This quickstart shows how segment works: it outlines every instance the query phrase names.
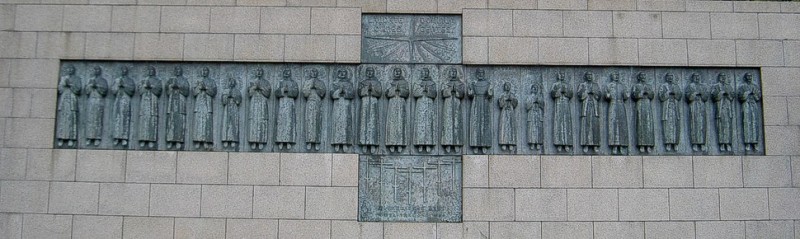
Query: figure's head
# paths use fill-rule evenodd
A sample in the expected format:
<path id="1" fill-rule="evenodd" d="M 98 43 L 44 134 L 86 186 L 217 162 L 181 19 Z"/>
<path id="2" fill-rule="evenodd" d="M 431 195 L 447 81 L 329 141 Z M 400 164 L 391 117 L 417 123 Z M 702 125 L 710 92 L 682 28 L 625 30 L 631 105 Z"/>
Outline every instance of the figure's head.
<path id="1" fill-rule="evenodd" d="M 616 72 L 615 72 L 610 75 L 610 78 L 613 83 L 614 82 L 619 82 L 619 74 Z"/>
<path id="2" fill-rule="evenodd" d="M 74 66 L 70 65 L 67 65 L 65 68 L 65 73 L 68 75 L 73 75 L 75 74 L 75 70 Z"/>
<path id="3" fill-rule="evenodd" d="M 365 71 L 367 77 L 369 78 L 373 78 L 375 75 L 375 71 L 373 67 L 367 67 Z"/>
<path id="4" fill-rule="evenodd" d="M 727 75 L 724 73 L 720 73 L 718 76 L 718 82 L 723 83 L 721 84 L 726 84 L 727 82 Z"/>
<path id="5" fill-rule="evenodd" d="M 556 72 L 556 77 L 557 81 L 564 81 L 564 74 L 561 72 L 557 73 Z"/>
<path id="6" fill-rule="evenodd" d="M 285 79 L 291 78 L 292 74 L 291 70 L 287 69 L 283 70 L 282 74 Z"/>
<path id="7" fill-rule="evenodd" d="M 100 66 L 96 66 L 93 68 L 93 72 L 92 75 L 95 76 L 100 76 L 102 74 L 102 70 Z"/>
<path id="8" fill-rule="evenodd" d="M 644 73 L 640 72 L 639 74 L 638 72 L 637 78 L 638 82 L 643 83 L 647 82 L 646 81 L 646 75 Z"/>
<path id="9" fill-rule="evenodd" d="M 744 78 L 745 82 L 750 83 L 754 82 L 753 81 L 753 75 L 750 73 L 746 73 L 744 76 Z"/>
<path id="10" fill-rule="evenodd" d="M 129 70 L 127 66 L 121 66 L 120 68 L 120 72 L 121 76 L 127 76 L 129 74 Z"/>
<path id="11" fill-rule="evenodd" d="M 694 83 L 699 83 L 700 81 L 700 75 L 697 73 L 693 73 L 691 76 L 691 81 Z"/>
<path id="12" fill-rule="evenodd" d="M 512 87 L 511 83 L 507 81 L 506 81 L 503 86 L 503 90 L 506 92 L 507 92 L 511 91 Z"/>
<path id="13" fill-rule="evenodd" d="M 399 78 L 403 76 L 403 74 L 402 69 L 401 69 L 398 67 L 394 68 L 393 69 L 393 75 L 395 78 Z"/>
<path id="14" fill-rule="evenodd" d="M 183 73 L 183 71 L 181 67 L 179 66 L 177 66 L 175 67 L 173 72 L 175 76 L 181 76 Z"/>
<path id="15" fill-rule="evenodd" d="M 538 94 L 539 90 L 539 89 L 538 85 L 534 83 L 534 84 L 531 85 L 530 92 L 532 94 Z"/>
<path id="16" fill-rule="evenodd" d="M 341 80 L 346 81 L 348 77 L 348 72 L 346 70 L 342 69 L 341 69 L 337 71 L 337 78 L 339 78 Z"/>
<path id="17" fill-rule="evenodd" d="M 453 67 L 454 68 L 450 68 L 448 72 L 448 76 L 452 79 L 457 78 L 458 74 L 457 69 Z"/>
<path id="18" fill-rule="evenodd" d="M 156 72 L 156 71 L 155 67 L 151 66 L 148 66 L 147 69 L 147 75 L 150 76 L 155 76 Z"/>
<path id="19" fill-rule="evenodd" d="M 227 81 L 227 83 L 228 87 L 232 89 L 236 87 L 237 83 L 237 82 L 233 77 L 229 77 Z"/>
<path id="20" fill-rule="evenodd" d="M 585 73 L 584 77 L 587 82 L 592 82 L 593 80 L 593 73 L 588 72 L 586 73 Z"/>
<path id="21" fill-rule="evenodd" d="M 671 73 L 667 73 L 665 76 L 665 81 L 669 83 L 674 83 L 674 75 Z"/>
<path id="22" fill-rule="evenodd" d="M 254 76 L 258 78 L 259 78 L 263 77 L 264 73 L 264 70 L 262 68 L 258 68 L 254 70 Z"/>
<path id="23" fill-rule="evenodd" d="M 423 68 L 421 71 L 421 75 L 423 79 L 429 79 L 430 73 L 430 69 L 426 68 Z"/>
<path id="24" fill-rule="evenodd" d="M 311 69 L 309 73 L 309 77 L 312 78 L 317 78 L 318 76 L 318 70 L 316 69 Z"/>
<path id="25" fill-rule="evenodd" d="M 485 80 L 485 71 L 482 69 L 477 69 L 476 72 L 476 76 L 478 80 Z"/>
<path id="26" fill-rule="evenodd" d="M 203 77 L 207 77 L 209 75 L 210 71 L 208 67 L 203 67 L 201 71 L 201 76 Z"/>

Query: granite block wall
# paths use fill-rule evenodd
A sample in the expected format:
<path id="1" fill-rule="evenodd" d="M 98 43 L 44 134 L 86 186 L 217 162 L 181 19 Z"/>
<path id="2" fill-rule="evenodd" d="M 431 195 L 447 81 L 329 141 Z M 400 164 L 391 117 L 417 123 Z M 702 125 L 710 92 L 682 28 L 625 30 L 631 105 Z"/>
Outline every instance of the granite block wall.
<path id="1" fill-rule="evenodd" d="M 487 238 L 800 238 L 800 3 L 674 0 L 135 0 L 0 0 L 0 238 Z M 59 61 L 64 59 L 91 60 L 293 62 L 360 63 L 361 13 L 423 13 L 462 14 L 463 27 L 463 58 L 465 64 L 509 65 L 599 65 L 760 67 L 762 75 L 766 156 L 463 156 L 463 223 L 357 223 L 357 155 L 330 154 L 224 153 L 72 150 L 52 149 Z"/>

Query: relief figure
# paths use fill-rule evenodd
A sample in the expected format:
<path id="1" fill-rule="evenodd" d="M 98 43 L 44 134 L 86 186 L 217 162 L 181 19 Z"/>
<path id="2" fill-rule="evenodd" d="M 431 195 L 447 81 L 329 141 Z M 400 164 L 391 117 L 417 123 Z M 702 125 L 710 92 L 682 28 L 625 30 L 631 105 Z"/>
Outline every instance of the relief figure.
<path id="1" fill-rule="evenodd" d="M 78 101 L 82 88 L 81 79 L 75 75 L 75 70 L 74 66 L 69 65 L 65 67 L 65 75 L 60 78 L 58 85 L 57 127 L 56 134 L 57 147 L 65 147 L 72 148 L 77 146 L 78 103 Z"/>
<path id="2" fill-rule="evenodd" d="M 167 103 L 166 128 L 166 135 L 167 149 L 181 149 L 185 141 L 186 121 L 187 99 L 190 92 L 189 85 L 187 80 L 183 75 L 183 70 L 180 66 L 174 68 L 174 76 L 167 81 L 166 86 Z"/>
<path id="3" fill-rule="evenodd" d="M 720 73 L 718 76 L 718 83 L 713 85 L 711 91 L 711 95 L 715 103 L 716 109 L 716 122 L 717 138 L 720 152 L 728 152 L 732 151 L 733 125 L 734 120 L 733 116 L 734 114 L 733 103 L 736 97 L 736 93 L 731 83 L 729 82 L 725 73 Z"/>
<path id="4" fill-rule="evenodd" d="M 352 143 L 352 124 L 351 103 L 355 96 L 353 86 L 350 81 L 348 71 L 344 69 L 339 69 L 336 74 L 337 79 L 334 83 L 332 88 L 331 97 L 333 99 L 332 120 L 331 126 L 333 131 L 331 137 L 331 143 L 334 148 L 334 152 L 348 152 L 348 148 Z"/>
<path id="5" fill-rule="evenodd" d="M 212 149 L 213 145 L 213 102 L 217 92 L 216 84 L 213 79 L 209 78 L 210 70 L 206 67 L 202 67 L 200 74 L 200 78 L 194 88 L 193 94 L 195 98 L 194 109 L 193 145 L 195 149 L 203 149 L 208 150 Z"/>
<path id="6" fill-rule="evenodd" d="M 269 138 L 268 134 L 269 118 L 269 98 L 271 94 L 272 88 L 268 80 L 264 78 L 264 69 L 258 68 L 253 72 L 254 78 L 249 84 L 247 93 L 249 98 L 249 107 L 248 111 L 249 115 L 248 122 L 249 120 L 248 142 L 251 150 L 264 150 Z"/>
<path id="7" fill-rule="evenodd" d="M 594 78 L 592 73 L 587 72 L 584 76 L 584 82 L 579 85 L 577 92 L 580 103 L 580 116 L 581 144 L 583 153 L 598 153 L 601 138 L 600 133 L 600 115 L 599 102 L 601 95 L 601 90 L 598 83 L 594 82 Z"/>
<path id="8" fill-rule="evenodd" d="M 682 114 L 680 112 L 681 105 L 679 104 L 683 98 L 682 90 L 680 88 L 673 74 L 669 73 L 665 75 L 665 83 L 659 88 L 659 98 L 662 104 L 662 114 L 661 116 L 664 146 L 667 152 L 675 152 L 677 146 L 680 142 L 680 130 Z"/>
<path id="9" fill-rule="evenodd" d="M 112 84 L 111 90 L 111 94 L 115 96 L 113 104 L 111 121 L 113 145 L 127 147 L 129 142 L 131 115 L 131 99 L 135 92 L 135 85 L 132 79 L 128 75 L 129 71 L 127 67 L 124 66 L 120 68 L 120 77 L 116 78 Z"/>
<path id="10" fill-rule="evenodd" d="M 414 115 L 415 119 L 414 138 L 414 144 L 417 148 L 417 152 L 424 153 L 431 153 L 435 145 L 435 127 L 434 123 L 437 118 L 436 109 L 434 101 L 437 96 L 437 88 L 430 75 L 430 69 L 424 67 L 421 71 L 421 81 L 413 87 L 413 95 L 416 100 Z"/>
<path id="11" fill-rule="evenodd" d="M 385 93 L 388 99 L 388 103 L 386 121 L 386 134 L 385 143 L 390 153 L 401 153 L 404 149 L 407 143 L 406 138 L 406 124 L 407 120 L 406 109 L 406 102 L 409 96 L 409 88 L 408 83 L 403 74 L 403 70 L 399 68 L 392 68 L 393 78 Z"/>
<path id="12" fill-rule="evenodd" d="M 690 142 L 692 146 L 692 150 L 695 152 L 702 152 L 706 151 L 706 108 L 705 103 L 708 99 L 706 87 L 701 82 L 700 74 L 694 73 L 691 77 L 691 81 L 686 90 L 686 95 L 689 106 L 689 122 Z"/>
<path id="13" fill-rule="evenodd" d="M 648 84 L 644 73 L 639 73 L 637 76 L 637 83 L 633 86 L 632 93 L 632 97 L 635 104 L 636 135 L 637 137 L 637 146 L 640 153 L 653 153 L 655 144 L 654 125 L 652 102 L 655 96 L 654 92 L 650 85 Z"/>
<path id="14" fill-rule="evenodd" d="M 526 101 L 526 107 L 527 115 L 526 113 L 527 139 L 528 145 L 532 150 L 541 151 L 544 140 L 543 126 L 544 114 L 544 102 L 542 96 L 542 86 L 538 82 L 531 85 L 529 95 Z"/>
<path id="15" fill-rule="evenodd" d="M 620 82 L 618 73 L 612 73 L 610 76 L 610 81 L 606 87 L 604 100 L 608 101 L 608 144 L 613 155 L 621 155 L 626 153 L 629 142 L 628 121 L 626 105 L 626 101 L 630 98 L 630 93 L 625 85 L 624 87 Z"/>
<path id="16" fill-rule="evenodd" d="M 358 94 L 361 100 L 360 104 L 359 125 L 359 146 L 361 146 L 363 153 L 376 154 L 379 143 L 378 139 L 379 117 L 378 101 L 382 94 L 382 90 L 381 83 L 376 79 L 374 69 L 373 67 L 368 67 L 365 71 L 365 77 L 367 78 L 360 82 L 358 89 Z"/>
<path id="17" fill-rule="evenodd" d="M 222 105 L 223 109 L 222 113 L 223 127 L 222 137 L 221 139 L 223 148 L 234 149 L 237 147 L 239 140 L 239 131 L 240 133 L 239 124 L 239 108 L 242 101 L 242 96 L 239 90 L 237 80 L 231 77 L 229 77 L 224 85 L 224 87 L 222 94 Z"/>
<path id="18" fill-rule="evenodd" d="M 292 72 L 288 69 L 283 70 L 282 78 L 277 89 L 275 90 L 275 94 L 278 99 L 278 106 L 276 136 L 275 142 L 276 142 L 279 150 L 290 150 L 295 143 L 295 128 L 296 120 L 295 101 L 299 94 L 298 85 L 292 78 Z"/>
<path id="19" fill-rule="evenodd" d="M 138 91 L 140 96 L 138 116 L 138 127 L 137 134 L 140 148 L 155 149 L 158 137 L 159 105 L 159 98 L 161 95 L 163 88 L 161 82 L 156 76 L 156 69 L 152 66 L 148 66 L 146 70 L 146 75 L 139 85 Z"/>
<path id="20" fill-rule="evenodd" d="M 105 103 L 104 99 L 108 92 L 108 87 L 106 79 L 102 75 L 102 69 L 98 66 L 93 67 L 92 77 L 87 82 L 83 91 L 87 96 L 88 99 L 85 107 L 86 113 L 86 119 L 81 121 L 85 122 L 85 133 L 86 145 L 99 146 L 101 142 L 103 129 L 103 122 Z"/>
<path id="21" fill-rule="evenodd" d="M 553 86 L 551 92 L 551 97 L 555 100 L 555 105 L 553 121 L 553 142 L 556 147 L 557 153 L 571 153 L 573 145 L 572 120 L 572 116 L 570 104 L 570 101 L 573 95 L 573 91 L 570 85 L 565 82 L 563 73 L 558 73 L 556 76 L 556 81 Z"/>
<path id="22" fill-rule="evenodd" d="M 306 149 L 311 150 L 318 151 L 321 140 L 322 107 L 322 102 L 327 92 L 327 90 L 324 82 L 317 77 L 319 73 L 317 69 L 310 69 L 308 83 L 303 90 L 303 95 L 306 99 L 305 112 L 305 133 Z"/>
<path id="23" fill-rule="evenodd" d="M 483 69 L 477 69 L 475 74 L 477 81 L 471 83 L 466 93 L 472 101 L 470 115 L 470 146 L 475 154 L 486 154 L 491 146 L 493 137 L 492 132 L 492 108 L 493 88 L 488 80 Z"/>
<path id="24" fill-rule="evenodd" d="M 742 120 L 743 128 L 743 140 L 745 148 L 745 151 L 749 152 L 758 150 L 760 122 L 759 109 L 759 103 L 761 100 L 761 92 L 759 88 L 753 81 L 753 75 L 747 72 L 744 76 L 744 83 L 740 85 L 738 90 L 739 100 L 742 104 L 742 112 L 743 116 Z"/>
<path id="25" fill-rule="evenodd" d="M 448 72 L 449 80 L 440 91 L 443 99 L 442 118 L 442 126 L 441 143 L 446 153 L 454 152 L 458 152 L 463 144 L 463 126 L 462 103 L 465 92 L 465 84 L 458 78 L 458 70 L 455 68 L 450 68 Z"/>
<path id="26" fill-rule="evenodd" d="M 506 151 L 514 151 L 517 143 L 516 132 L 517 132 L 516 121 L 516 112 L 515 110 L 519 103 L 512 89 L 512 86 L 510 82 L 505 82 L 503 85 L 503 91 L 498 100 L 498 104 L 500 109 L 498 132 L 499 130 L 498 140 L 501 150 Z"/>

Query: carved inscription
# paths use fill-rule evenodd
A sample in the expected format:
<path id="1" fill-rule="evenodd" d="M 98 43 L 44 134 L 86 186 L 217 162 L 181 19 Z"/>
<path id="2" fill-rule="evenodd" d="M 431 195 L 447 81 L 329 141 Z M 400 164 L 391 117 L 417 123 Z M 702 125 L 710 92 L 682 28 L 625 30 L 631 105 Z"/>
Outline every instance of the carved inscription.
<path id="1" fill-rule="evenodd" d="M 460 222 L 462 213 L 461 208 L 461 173 L 462 165 L 460 156 L 370 156 L 362 155 L 359 160 L 359 221 L 389 221 L 412 222 Z"/>
<path id="2" fill-rule="evenodd" d="M 449 15 L 362 15 L 362 61 L 366 63 L 448 63 L 452 64 L 461 62 L 461 23 L 460 16 Z"/>

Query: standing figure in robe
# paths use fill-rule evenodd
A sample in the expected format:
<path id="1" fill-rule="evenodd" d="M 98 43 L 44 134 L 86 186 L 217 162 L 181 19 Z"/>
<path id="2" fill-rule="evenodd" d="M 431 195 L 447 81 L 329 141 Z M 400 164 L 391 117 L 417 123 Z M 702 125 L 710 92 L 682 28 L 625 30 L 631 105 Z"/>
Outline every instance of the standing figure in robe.
<path id="1" fill-rule="evenodd" d="M 321 140 L 322 106 L 322 101 L 327 93 L 326 84 L 317 77 L 319 73 L 317 69 L 310 69 L 308 77 L 309 77 L 307 87 L 304 87 L 303 94 L 306 100 L 305 111 L 305 133 L 306 149 L 318 151 Z"/>
<path id="2" fill-rule="evenodd" d="M 358 95 L 361 100 L 360 104 L 359 125 L 359 146 L 361 146 L 364 153 L 372 154 L 376 153 L 379 144 L 378 141 L 379 116 L 378 101 L 381 96 L 383 91 L 380 82 L 376 79 L 374 69 L 373 67 L 368 67 L 365 71 L 365 77 L 367 78 L 360 82 L 358 89 Z"/>
<path id="3" fill-rule="evenodd" d="M 56 135 L 57 146 L 73 148 L 77 145 L 78 103 L 78 101 L 82 88 L 82 83 L 80 78 L 75 75 L 75 70 L 74 66 L 68 65 L 65 69 L 65 75 L 61 77 L 58 86 L 57 126 Z"/>
<path id="4" fill-rule="evenodd" d="M 677 146 L 680 142 L 680 128 L 682 115 L 680 112 L 681 105 L 678 103 L 682 101 L 683 94 L 673 74 L 669 73 L 665 75 L 665 83 L 659 88 L 659 98 L 662 104 L 662 113 L 661 117 L 663 134 L 664 145 L 667 152 L 675 152 Z"/>
<path id="5" fill-rule="evenodd" d="M 355 96 L 354 90 L 349 78 L 348 71 L 344 69 L 339 69 L 336 74 L 337 79 L 334 83 L 331 91 L 331 98 L 333 99 L 332 116 L 332 122 L 331 126 L 333 131 L 331 138 L 331 143 L 334 148 L 334 152 L 344 153 L 348 151 L 348 147 L 352 144 L 352 124 L 351 103 Z"/>
<path id="6" fill-rule="evenodd" d="M 600 115 L 599 102 L 601 95 L 601 90 L 598 84 L 594 80 L 592 73 L 587 72 L 584 76 L 584 82 L 579 85 L 577 93 L 581 105 L 580 109 L 581 137 L 581 144 L 583 153 L 596 153 L 599 151 L 600 139 Z"/>
<path id="7" fill-rule="evenodd" d="M 506 151 L 514 151 L 517 143 L 516 132 L 517 132 L 516 123 L 516 112 L 515 110 L 519 102 L 512 90 L 512 86 L 510 82 L 505 82 L 503 86 L 503 91 L 498 100 L 498 104 L 500 109 L 498 131 L 499 131 L 498 140 L 501 150 Z"/>
<path id="8" fill-rule="evenodd" d="M 263 150 L 268 142 L 269 136 L 268 132 L 269 120 L 269 99 L 272 89 L 270 82 L 264 77 L 264 70 L 261 68 L 257 68 L 254 72 L 254 79 L 249 85 L 247 93 L 249 98 L 249 123 L 248 142 L 251 150 Z"/>
<path id="9" fill-rule="evenodd" d="M 743 139 L 746 152 L 757 151 L 759 147 L 757 147 L 760 135 L 759 133 L 760 125 L 760 119 L 758 107 L 761 100 L 761 92 L 759 88 L 753 81 L 753 75 L 747 72 L 744 76 L 744 83 L 740 85 L 738 90 L 739 100 L 742 104 L 742 110 L 743 116 L 742 120 L 743 128 Z"/>
<path id="10" fill-rule="evenodd" d="M 416 100 L 414 109 L 415 115 L 414 144 L 417 148 L 417 152 L 424 153 L 431 153 L 435 145 L 435 136 L 434 123 L 437 118 L 436 111 L 436 107 L 434 101 L 437 96 L 437 88 L 430 75 L 430 69 L 424 67 L 421 71 L 421 81 L 413 87 L 413 95 Z"/>
<path id="11" fill-rule="evenodd" d="M 290 150 L 295 143 L 295 128 L 296 120 L 295 101 L 299 94 L 298 85 L 292 78 L 292 71 L 286 68 L 283 72 L 283 79 L 280 81 L 278 89 L 275 90 L 275 94 L 278 99 L 278 112 L 277 117 L 276 142 L 279 150 Z"/>
<path id="12" fill-rule="evenodd" d="M 457 152 L 463 144 L 463 126 L 462 103 L 465 92 L 465 85 L 458 77 L 458 70 L 454 67 L 449 69 L 448 74 L 449 79 L 448 81 L 441 90 L 442 98 L 443 96 L 442 121 L 441 145 L 446 153 Z"/>
<path id="13" fill-rule="evenodd" d="M 655 143 L 653 111 L 652 110 L 652 101 L 655 96 L 654 92 L 650 85 L 648 84 L 644 73 L 639 73 L 637 76 L 637 83 L 633 86 L 632 93 L 632 97 L 635 103 L 635 110 L 637 146 L 640 153 L 652 153 L 654 149 Z"/>
<path id="14" fill-rule="evenodd" d="M 176 66 L 174 70 L 174 77 L 168 79 L 166 92 L 167 98 L 166 135 L 167 149 L 181 149 L 185 141 L 186 119 L 187 98 L 190 92 L 188 81 L 183 75 L 183 71 L 180 66 Z"/>
<path id="15" fill-rule="evenodd" d="M 193 144 L 195 149 L 211 150 L 213 146 L 213 102 L 217 92 L 216 84 L 213 79 L 209 78 L 209 69 L 204 66 L 200 73 L 200 78 L 194 88 L 194 98 L 195 96 L 194 111 Z"/>
<path id="16" fill-rule="evenodd" d="M 221 140 L 223 148 L 234 149 L 237 147 L 239 140 L 239 108 L 242 101 L 242 96 L 237 84 L 237 80 L 232 77 L 228 78 L 222 93 L 222 104 L 223 110 L 222 114 L 223 124 L 223 131 Z"/>
<path id="17" fill-rule="evenodd" d="M 134 95 L 136 86 L 132 79 L 128 75 L 129 71 L 127 67 L 124 66 L 120 68 L 120 77 L 115 79 L 111 88 L 111 93 L 115 96 L 112 111 L 112 133 L 113 145 L 127 147 L 129 142 L 131 115 L 131 99 Z"/>
<path id="18" fill-rule="evenodd" d="M 476 75 L 477 81 L 471 83 L 466 93 L 472 101 L 470 115 L 470 146 L 475 154 L 486 154 L 491 147 L 492 143 L 492 107 L 493 89 L 490 82 L 486 78 L 484 69 L 476 69 Z"/>
<path id="19" fill-rule="evenodd" d="M 102 70 L 98 65 L 93 68 L 92 76 L 85 86 L 84 91 L 88 98 L 86 106 L 85 135 L 87 145 L 99 146 L 102 140 L 103 122 L 105 103 L 104 99 L 108 92 L 108 85 L 106 80 L 102 75 Z"/>
<path id="20" fill-rule="evenodd" d="M 140 148 L 152 149 L 156 149 L 158 136 L 159 106 L 159 98 L 163 89 L 161 82 L 156 76 L 156 69 L 152 66 L 148 66 L 145 78 L 141 82 L 138 90 L 140 98 L 138 116 L 138 129 L 137 134 Z"/>
<path id="21" fill-rule="evenodd" d="M 733 116 L 734 114 L 733 103 L 737 94 L 734 90 L 733 86 L 729 82 L 725 73 L 720 73 L 718 76 L 718 83 L 712 86 L 711 92 L 716 108 L 716 116 L 717 138 L 720 152 L 728 152 L 732 151 L 733 125 L 734 120 Z"/>
<path id="22" fill-rule="evenodd" d="M 610 77 L 610 81 L 606 87 L 604 99 L 609 102 L 608 109 L 608 144 L 611 150 L 611 154 L 618 155 L 625 154 L 629 143 L 629 138 L 626 103 L 630 96 L 630 93 L 627 88 L 620 83 L 618 73 L 612 73 Z"/>
<path id="23" fill-rule="evenodd" d="M 526 101 L 527 137 L 528 137 L 527 141 L 531 150 L 540 151 L 542 148 L 544 136 L 543 130 L 544 110 L 544 102 L 542 96 L 542 87 L 540 83 L 535 83 L 531 85 L 529 96 Z"/>
<path id="24" fill-rule="evenodd" d="M 686 90 L 686 95 L 689 106 L 689 113 L 690 121 L 689 119 L 690 142 L 692 146 L 692 150 L 695 152 L 702 152 L 706 151 L 706 108 L 705 103 L 708 99 L 707 89 L 701 82 L 700 74 L 694 73 L 691 77 L 691 81 Z"/>
<path id="25" fill-rule="evenodd" d="M 551 92 L 551 96 L 555 102 L 555 107 L 553 120 L 553 142 L 556 147 L 558 153 L 568 153 L 572 151 L 573 144 L 572 123 L 572 116 L 570 104 L 570 101 L 573 95 L 573 91 L 571 86 L 565 82 L 563 73 L 558 73 L 556 77 L 556 81 L 553 86 Z"/>
<path id="26" fill-rule="evenodd" d="M 392 153 L 401 153 L 404 149 L 407 143 L 406 138 L 406 124 L 407 120 L 406 109 L 406 103 L 409 96 L 409 89 L 408 82 L 404 77 L 402 69 L 398 68 L 392 68 L 393 78 L 385 93 L 388 99 L 388 103 L 386 121 L 386 134 L 385 143 L 388 149 Z"/>

